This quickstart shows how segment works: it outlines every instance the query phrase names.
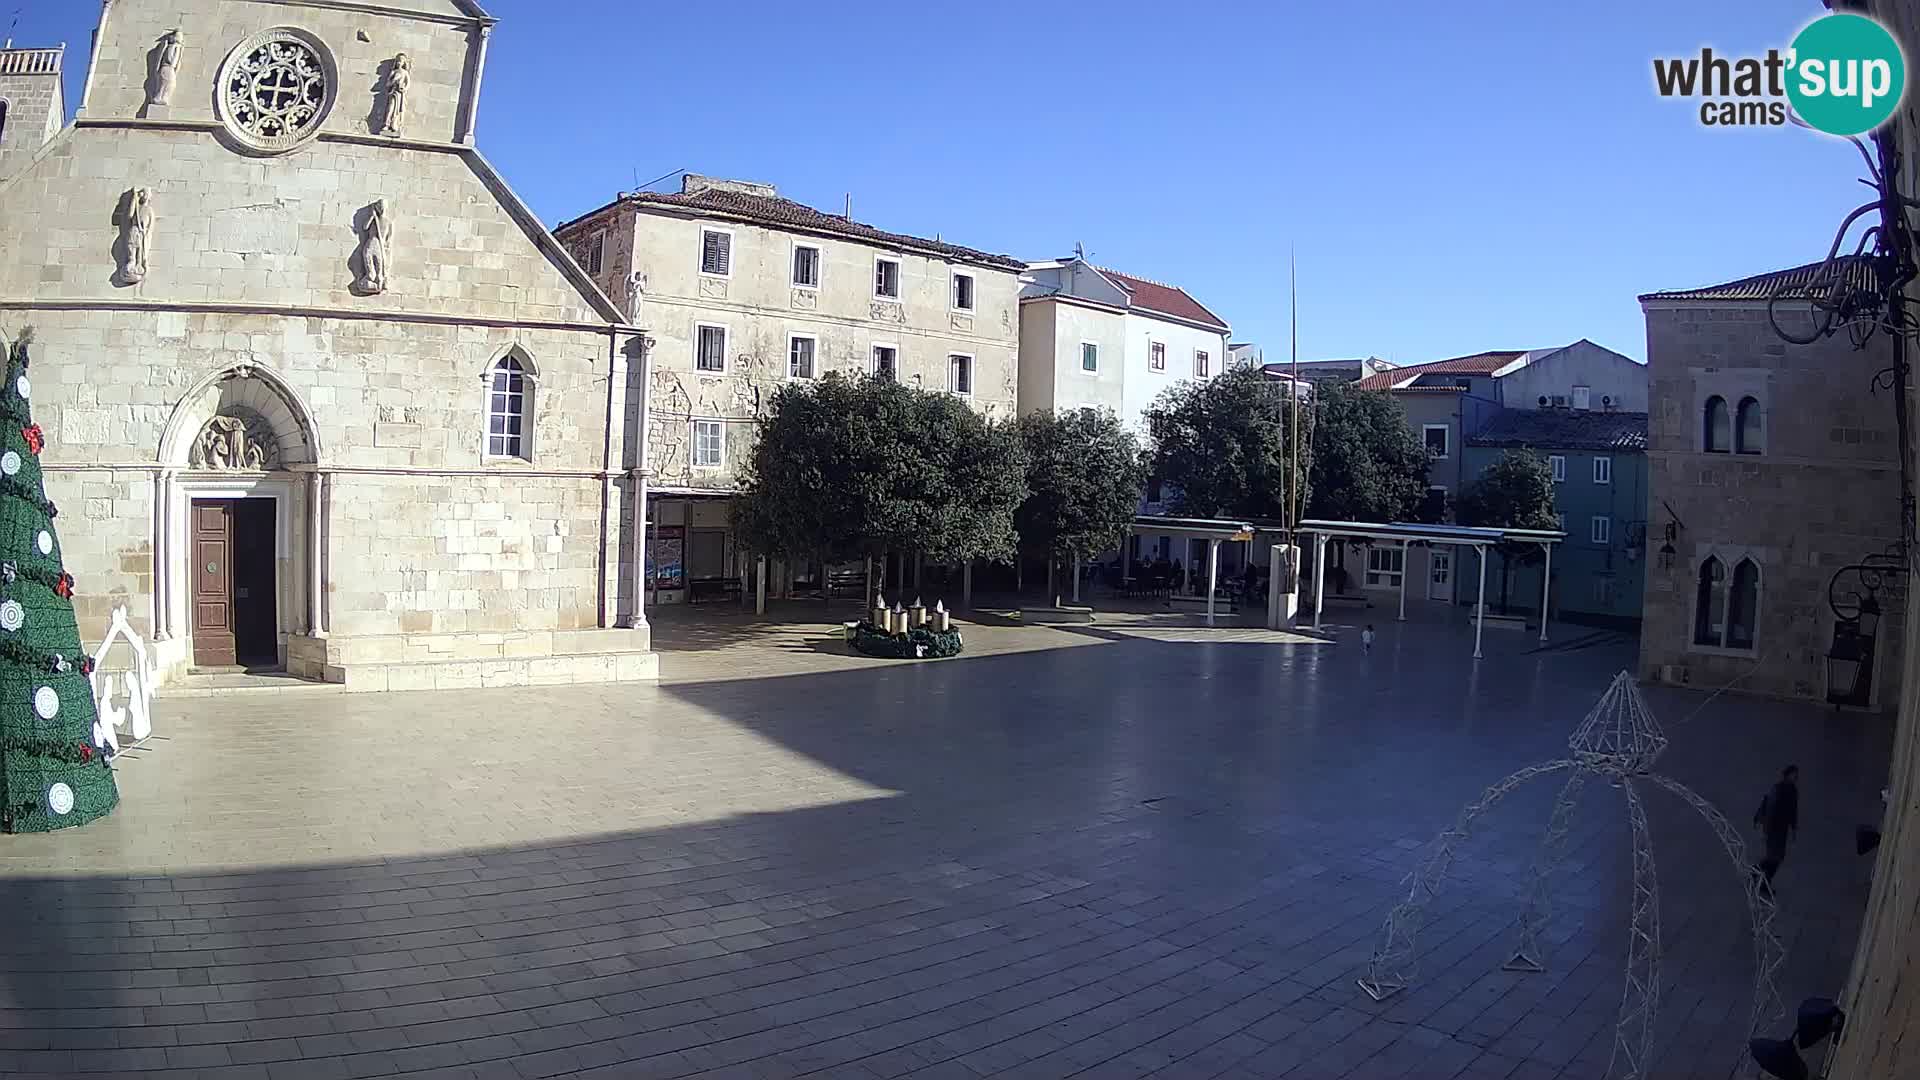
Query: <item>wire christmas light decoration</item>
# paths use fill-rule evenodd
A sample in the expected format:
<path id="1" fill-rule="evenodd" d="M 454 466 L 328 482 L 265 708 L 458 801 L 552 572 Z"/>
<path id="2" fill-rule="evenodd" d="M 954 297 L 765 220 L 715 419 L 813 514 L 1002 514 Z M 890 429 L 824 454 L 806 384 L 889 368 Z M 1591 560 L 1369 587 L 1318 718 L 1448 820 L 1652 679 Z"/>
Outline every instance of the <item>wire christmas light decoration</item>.
<path id="1" fill-rule="evenodd" d="M 1459 846 L 1470 838 L 1476 820 L 1514 790 L 1543 775 L 1570 773 L 1556 800 L 1545 835 L 1531 866 L 1515 951 L 1503 967 L 1507 970 L 1538 973 L 1547 969 L 1541 936 L 1550 918 L 1550 879 L 1564 857 L 1568 832 L 1587 778 L 1595 776 L 1624 791 L 1632 840 L 1632 896 L 1626 971 L 1608 1075 L 1623 1080 L 1641 1080 L 1652 1075 L 1651 1056 L 1660 989 L 1660 893 L 1645 809 L 1638 784 L 1643 782 L 1668 791 L 1699 813 L 1721 842 L 1745 894 L 1752 929 L 1753 989 L 1749 1034 L 1786 1016 L 1775 980 L 1785 952 L 1772 926 L 1777 910 L 1747 856 L 1742 836 L 1711 803 L 1678 781 L 1652 771 L 1668 741 L 1629 673 L 1622 671 L 1569 739 L 1569 757 L 1527 766 L 1486 789 L 1433 843 L 1410 876 L 1407 897 L 1392 909 L 1384 925 L 1382 940 L 1358 985 L 1377 1002 L 1413 984 L 1417 974 L 1417 943 L 1428 905 L 1441 889 Z"/>

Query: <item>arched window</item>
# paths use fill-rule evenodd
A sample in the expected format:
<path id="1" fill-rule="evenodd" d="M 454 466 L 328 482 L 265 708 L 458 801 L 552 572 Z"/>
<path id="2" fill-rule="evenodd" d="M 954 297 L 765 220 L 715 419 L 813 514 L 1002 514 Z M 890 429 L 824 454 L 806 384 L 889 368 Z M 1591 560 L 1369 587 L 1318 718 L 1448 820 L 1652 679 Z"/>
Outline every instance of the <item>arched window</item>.
<path id="1" fill-rule="evenodd" d="M 0 98 L 0 145 L 4 145 L 5 134 L 6 130 L 8 111 L 8 102 Z"/>
<path id="2" fill-rule="evenodd" d="M 530 460 L 531 411 L 533 386 L 530 373 L 517 357 L 510 353 L 497 361 L 489 371 L 486 454 L 490 457 Z"/>
<path id="3" fill-rule="evenodd" d="M 1763 452 L 1764 445 L 1761 421 L 1761 410 L 1758 400 L 1750 396 L 1741 399 L 1736 410 L 1735 437 L 1735 452 L 1741 454 L 1759 454 Z"/>
<path id="4" fill-rule="evenodd" d="M 1726 573 L 1724 565 L 1718 558 L 1710 557 L 1700 566 L 1696 602 L 1694 642 L 1700 645 L 1721 646 L 1724 627 L 1721 617 L 1724 610 L 1726 591 Z"/>
<path id="5" fill-rule="evenodd" d="M 1716 395 L 1707 399 L 1704 416 L 1703 449 L 1710 453 L 1726 453 L 1731 449 L 1729 408 L 1723 397 Z"/>
<path id="6" fill-rule="evenodd" d="M 1752 559 L 1742 559 L 1734 569 L 1728 603 L 1726 648 L 1751 649 L 1755 646 L 1759 575 L 1758 565 Z"/>

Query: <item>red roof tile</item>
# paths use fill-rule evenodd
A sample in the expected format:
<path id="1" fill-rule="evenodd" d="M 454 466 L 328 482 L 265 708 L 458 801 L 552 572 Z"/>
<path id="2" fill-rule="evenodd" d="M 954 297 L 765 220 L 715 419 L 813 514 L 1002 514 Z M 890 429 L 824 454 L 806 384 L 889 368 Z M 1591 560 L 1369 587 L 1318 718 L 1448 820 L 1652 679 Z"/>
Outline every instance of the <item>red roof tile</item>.
<path id="1" fill-rule="evenodd" d="M 1182 289 L 1121 273 L 1105 267 L 1098 267 L 1099 272 L 1117 283 L 1130 294 L 1133 306 L 1190 322 L 1198 323 L 1225 331 L 1229 325 Z"/>
<path id="2" fill-rule="evenodd" d="M 1504 350 L 1486 352 L 1422 364 L 1395 368 L 1370 375 L 1358 382 L 1359 388 L 1372 390 L 1391 389 L 1398 384 L 1411 381 L 1423 375 L 1434 374 L 1468 374 L 1489 375 L 1525 354 L 1525 350 Z"/>

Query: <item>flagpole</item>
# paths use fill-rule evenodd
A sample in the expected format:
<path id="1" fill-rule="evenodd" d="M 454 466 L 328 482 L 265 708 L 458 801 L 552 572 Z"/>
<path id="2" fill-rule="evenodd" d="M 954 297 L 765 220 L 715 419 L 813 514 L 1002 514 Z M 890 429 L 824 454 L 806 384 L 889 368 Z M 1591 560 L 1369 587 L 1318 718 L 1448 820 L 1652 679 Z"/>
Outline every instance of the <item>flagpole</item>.
<path id="1" fill-rule="evenodd" d="M 1297 269 L 1294 251 L 1290 244 L 1290 266 L 1291 332 L 1292 418 L 1292 467 L 1290 471 L 1290 502 L 1291 532 L 1296 531 L 1300 517 L 1302 486 L 1300 475 L 1299 373 L 1297 323 Z"/>

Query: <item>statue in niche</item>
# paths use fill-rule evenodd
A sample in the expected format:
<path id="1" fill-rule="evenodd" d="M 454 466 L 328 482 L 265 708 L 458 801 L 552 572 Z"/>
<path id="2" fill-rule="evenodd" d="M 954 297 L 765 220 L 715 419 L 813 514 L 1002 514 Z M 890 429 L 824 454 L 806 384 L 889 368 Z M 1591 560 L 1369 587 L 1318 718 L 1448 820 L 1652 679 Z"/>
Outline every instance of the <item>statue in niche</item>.
<path id="1" fill-rule="evenodd" d="M 179 29 L 175 28 L 167 31 L 159 40 L 159 53 L 152 88 L 146 104 L 150 106 L 166 106 L 170 104 L 170 100 L 178 79 L 178 67 L 182 52 L 182 42 Z"/>
<path id="2" fill-rule="evenodd" d="M 633 325 L 638 326 L 648 280 L 647 274 L 642 271 L 634 271 L 627 280 L 626 298 L 628 322 Z"/>
<path id="3" fill-rule="evenodd" d="M 151 235 L 154 223 L 151 188 L 138 187 L 132 189 L 126 210 L 122 216 L 118 271 L 115 276 L 115 283 L 124 286 L 138 285 L 147 275 Z"/>
<path id="4" fill-rule="evenodd" d="M 405 118 L 406 99 L 411 81 L 411 60 L 405 52 L 397 55 L 382 88 L 385 96 L 382 121 L 378 134 L 390 136 L 400 136 Z"/>
<path id="5" fill-rule="evenodd" d="M 251 471 L 263 471 L 277 463 L 278 445 L 264 420 L 256 416 L 247 417 L 222 415 L 209 420 L 193 443 L 189 455 L 189 466 L 199 469 Z"/>
<path id="6" fill-rule="evenodd" d="M 360 275 L 354 284 L 355 290 L 363 295 L 378 295 L 387 289 L 390 252 L 393 229 L 384 198 L 376 201 L 367 208 L 359 251 Z"/>

